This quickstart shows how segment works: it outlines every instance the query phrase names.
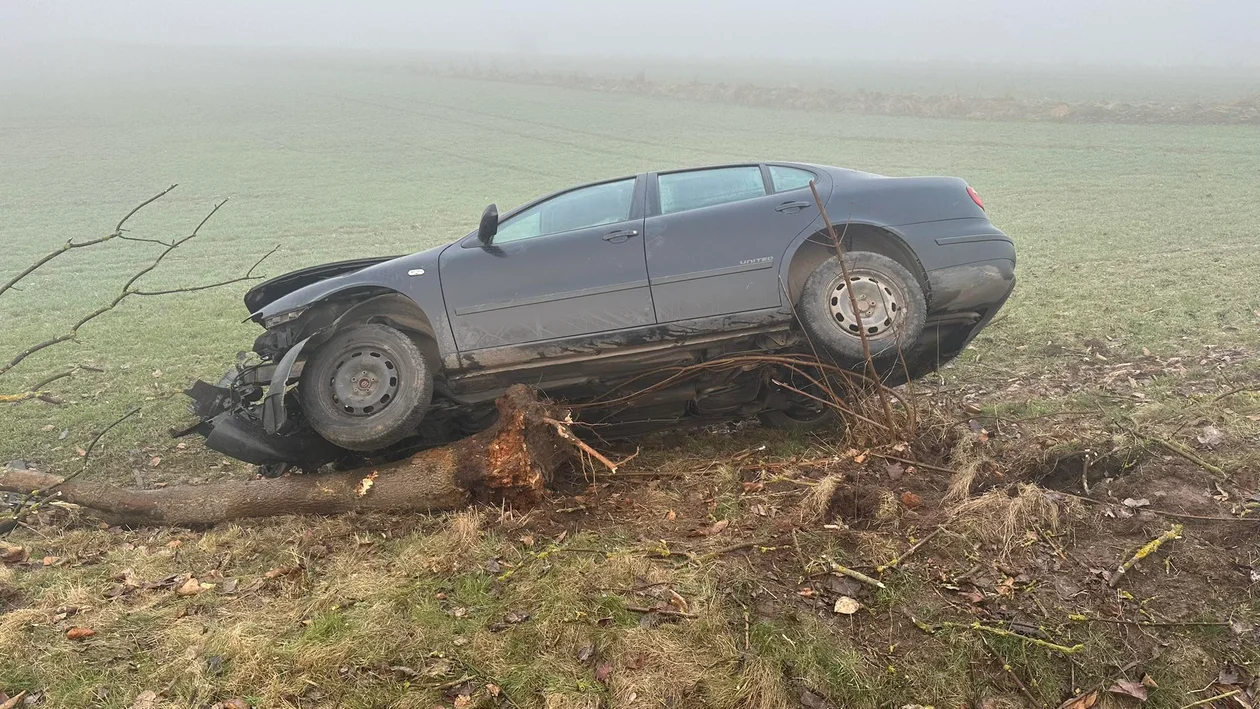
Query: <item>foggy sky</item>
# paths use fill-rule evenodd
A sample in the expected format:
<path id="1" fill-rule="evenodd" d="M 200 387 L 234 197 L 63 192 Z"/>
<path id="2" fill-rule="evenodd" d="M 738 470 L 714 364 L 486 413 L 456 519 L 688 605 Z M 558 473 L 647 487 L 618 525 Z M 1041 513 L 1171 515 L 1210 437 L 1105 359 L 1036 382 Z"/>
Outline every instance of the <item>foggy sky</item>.
<path id="1" fill-rule="evenodd" d="M 828 0 L 777 2 L 762 0 L 448 0 L 0 0 L 0 46 L 88 39 L 130 43 L 425 50 L 456 50 L 669 57 L 808 59 L 972 63 L 1260 66 L 1260 0 Z"/>

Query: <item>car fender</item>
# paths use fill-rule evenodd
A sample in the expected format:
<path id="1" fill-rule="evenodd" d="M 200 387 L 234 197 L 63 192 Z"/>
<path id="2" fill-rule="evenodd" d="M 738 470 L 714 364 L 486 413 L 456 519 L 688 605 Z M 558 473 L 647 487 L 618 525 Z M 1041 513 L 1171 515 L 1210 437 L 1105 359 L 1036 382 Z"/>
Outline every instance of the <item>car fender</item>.
<path id="1" fill-rule="evenodd" d="M 445 246 L 390 260 L 350 273 L 336 276 L 302 287 L 267 304 L 252 314 L 249 318 L 260 324 L 269 318 L 353 294 L 375 296 L 395 294 L 404 298 L 417 308 L 431 326 L 431 335 L 435 343 L 438 356 L 444 361 L 455 356 L 456 348 L 443 297 L 438 266 L 438 256 Z"/>
<path id="2" fill-rule="evenodd" d="M 307 337 L 289 349 L 279 362 L 274 371 L 266 394 L 263 401 L 263 418 L 264 430 L 269 434 L 281 433 L 288 420 L 288 414 L 284 400 L 287 389 L 287 383 L 294 365 L 305 347 L 313 337 Z"/>

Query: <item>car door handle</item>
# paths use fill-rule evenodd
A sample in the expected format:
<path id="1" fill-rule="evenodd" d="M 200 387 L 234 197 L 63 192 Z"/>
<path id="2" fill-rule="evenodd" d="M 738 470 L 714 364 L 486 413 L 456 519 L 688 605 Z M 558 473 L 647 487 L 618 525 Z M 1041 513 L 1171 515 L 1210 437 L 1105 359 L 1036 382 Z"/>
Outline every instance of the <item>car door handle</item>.
<path id="1" fill-rule="evenodd" d="M 614 243 L 620 243 L 638 235 L 640 233 L 636 230 L 629 229 L 625 230 L 618 230 L 607 233 L 602 238 L 603 240 Z"/>
<path id="2" fill-rule="evenodd" d="M 776 207 L 775 210 L 782 213 L 795 213 L 812 205 L 812 202 L 800 201 L 783 202 Z"/>

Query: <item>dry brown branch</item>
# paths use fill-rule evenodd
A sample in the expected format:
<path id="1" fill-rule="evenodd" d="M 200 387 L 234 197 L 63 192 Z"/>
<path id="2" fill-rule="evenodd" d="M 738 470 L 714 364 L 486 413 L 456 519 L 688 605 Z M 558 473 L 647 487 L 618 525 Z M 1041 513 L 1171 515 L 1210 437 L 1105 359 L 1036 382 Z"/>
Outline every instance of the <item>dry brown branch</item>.
<path id="1" fill-rule="evenodd" d="M 826 227 L 841 268 L 842 275 L 846 283 L 851 282 L 847 264 L 845 264 L 842 238 L 837 235 L 826 211 L 825 206 L 816 188 L 815 182 L 810 180 L 810 189 L 821 216 Z M 868 376 L 875 380 L 879 379 L 877 369 L 875 368 L 866 331 L 862 321 L 856 298 L 852 288 L 848 286 L 846 290 L 855 319 L 862 346 Z M 895 424 L 890 403 L 885 393 L 886 388 L 881 386 L 876 389 L 886 422 L 890 429 L 894 428 Z"/>
<path id="2" fill-rule="evenodd" d="M 135 407 L 108 425 L 95 435 L 84 452 L 79 470 L 67 477 L 58 479 L 50 485 L 30 487 L 26 490 L 11 490 L 11 492 L 25 492 L 25 496 L 10 519 L 0 521 L 0 535 L 6 535 L 12 531 L 30 515 L 38 510 L 44 502 L 58 495 L 58 488 L 83 474 L 88 468 L 92 454 L 100 440 L 110 431 L 128 419 L 140 412 L 140 407 Z"/>
<path id="3" fill-rule="evenodd" d="M 60 500 L 93 509 L 111 522 L 132 525 L 155 524 L 182 526 L 206 526 L 229 520 L 291 514 L 336 514 L 353 511 L 432 511 L 456 509 L 478 501 L 526 506 L 540 499 L 546 480 L 575 455 L 575 448 L 557 435 L 555 427 L 546 421 L 555 415 L 549 406 L 539 401 L 528 387 L 516 385 L 498 400 L 499 420 L 489 429 L 447 446 L 426 450 L 402 461 L 367 469 L 261 480 L 228 482 L 197 486 L 184 485 L 152 490 L 135 490 L 96 482 L 66 479 L 34 471 L 0 471 L 0 491 L 25 493 L 56 488 Z M 375 472 L 374 484 L 365 490 L 360 482 Z"/>
<path id="4" fill-rule="evenodd" d="M 612 473 L 616 473 L 618 466 L 596 450 L 578 438 L 570 429 L 567 423 L 551 418 L 544 418 L 544 422 L 553 425 L 557 433 L 560 437 L 578 448 L 602 464 Z"/>
<path id="5" fill-rule="evenodd" d="M 202 228 L 225 205 L 226 199 L 217 203 L 189 235 L 174 240 L 168 243 L 155 240 L 145 240 L 123 236 L 122 227 L 131 216 L 170 191 L 174 185 L 138 206 L 126 215 L 112 234 L 85 242 L 69 242 L 60 249 L 45 256 L 14 277 L 0 289 L 0 294 L 57 256 L 69 250 L 102 244 L 114 238 L 159 243 L 165 248 L 146 265 L 133 274 L 112 300 L 80 318 L 63 333 L 26 348 L 15 355 L 6 363 L 0 366 L 0 376 L 4 375 L 31 356 L 43 350 L 74 339 L 83 326 L 100 316 L 114 309 L 132 295 L 164 295 L 187 292 L 193 292 L 259 278 L 253 274 L 256 269 L 275 249 L 258 260 L 245 276 L 217 283 L 158 291 L 143 291 L 133 288 L 137 281 L 158 267 L 171 252 L 198 236 Z M 37 392 L 30 395 L 16 395 L 15 400 L 22 400 L 39 396 Z"/>
<path id="6" fill-rule="evenodd" d="M 881 565 L 876 568 L 876 573 L 882 573 L 887 570 L 895 568 L 904 561 L 923 547 L 939 534 L 946 530 L 943 525 L 938 527 L 915 543 L 904 553 Z"/>
<path id="7" fill-rule="evenodd" d="M 178 184 L 174 184 L 142 202 L 126 214 L 118 223 L 112 233 L 99 238 L 81 242 L 67 241 L 63 246 L 39 259 L 9 280 L 4 285 L 0 285 L 0 295 L 11 289 L 20 281 L 51 261 L 69 251 L 76 249 L 91 247 L 119 238 L 126 240 L 139 240 L 132 237 L 124 237 L 124 227 L 131 217 L 147 206 L 160 199 L 176 188 Z"/>
<path id="8" fill-rule="evenodd" d="M 1220 467 L 1210 463 L 1178 443 L 1158 437 L 1140 433 L 1134 429 L 1128 430 L 1136 437 L 1158 445 L 1171 452 L 1185 459 L 1222 478 L 1226 477 L 1227 473 Z"/>

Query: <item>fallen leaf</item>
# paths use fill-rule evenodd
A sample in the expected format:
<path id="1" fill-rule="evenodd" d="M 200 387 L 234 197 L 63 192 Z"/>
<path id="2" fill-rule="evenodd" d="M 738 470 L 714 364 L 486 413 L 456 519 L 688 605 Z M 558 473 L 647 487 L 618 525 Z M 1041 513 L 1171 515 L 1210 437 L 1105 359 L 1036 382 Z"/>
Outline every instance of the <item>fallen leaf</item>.
<path id="1" fill-rule="evenodd" d="M 1231 664 L 1227 664 L 1219 671 L 1217 682 L 1222 685 L 1231 686 L 1238 686 L 1250 684 L 1250 677 L 1248 672 L 1241 667 Z"/>
<path id="2" fill-rule="evenodd" d="M 1108 690 L 1109 693 L 1119 695 L 1132 697 L 1140 701 L 1146 701 L 1148 697 L 1148 688 L 1141 683 L 1125 679 L 1120 679 L 1113 684 Z"/>
<path id="3" fill-rule="evenodd" d="M 535 544 L 535 539 L 533 535 L 527 534 L 520 537 L 520 543 L 527 548 L 533 548 Z"/>
<path id="4" fill-rule="evenodd" d="M 1152 503 L 1146 498 L 1135 499 L 1130 497 L 1123 500 L 1122 504 L 1130 508 L 1136 509 L 1148 506 Z"/>
<path id="5" fill-rule="evenodd" d="M 1140 683 L 1145 687 L 1152 689 L 1158 688 L 1158 685 L 1152 677 L 1148 674 L 1144 674 Z"/>
<path id="6" fill-rule="evenodd" d="M 23 547 L 19 545 L 15 545 L 4 542 L 0 542 L 0 560 L 6 563 L 15 564 L 25 562 L 30 553 Z"/>
<path id="7" fill-rule="evenodd" d="M 701 531 L 701 536 L 713 536 L 719 534 L 729 526 L 730 521 L 725 519 L 718 521 L 706 530 Z"/>
<path id="8" fill-rule="evenodd" d="M 862 606 L 857 600 L 849 596 L 840 596 L 836 601 L 832 611 L 838 614 L 852 615 L 858 612 Z"/>
<path id="9" fill-rule="evenodd" d="M 613 666 L 608 663 L 604 663 L 597 668 L 594 674 L 596 680 L 602 683 L 606 683 L 613 670 Z"/>
<path id="10" fill-rule="evenodd" d="M 670 596 L 670 604 L 673 605 L 683 612 L 688 612 L 688 604 L 686 599 L 672 589 L 669 589 L 668 592 Z"/>
<path id="11" fill-rule="evenodd" d="M 764 483 L 757 481 L 751 482 L 743 482 L 742 487 L 744 494 L 758 492 L 764 489 Z"/>
<path id="12" fill-rule="evenodd" d="M 863 452 L 852 459 L 855 464 L 863 464 L 867 459 L 869 455 L 865 452 Z"/>
<path id="13" fill-rule="evenodd" d="M 66 637 L 71 640 L 78 641 L 89 638 L 95 635 L 95 631 L 89 628 L 76 626 L 67 630 Z"/>
<path id="14" fill-rule="evenodd" d="M 596 646 L 592 643 L 588 643 L 579 648 L 576 656 L 580 663 L 586 664 L 590 662 L 594 657 L 596 653 Z"/>
<path id="15" fill-rule="evenodd" d="M 0 698 L 4 700 L 0 705 L 0 709 L 14 709 L 20 705 L 26 695 L 26 691 L 24 690 L 10 698 L 7 694 L 3 694 Z"/>
<path id="16" fill-rule="evenodd" d="M 922 504 L 922 500 L 920 496 L 910 491 L 904 491 L 901 496 L 901 502 L 906 508 L 912 510 L 917 508 Z"/>
<path id="17" fill-rule="evenodd" d="M 159 466 L 163 459 L 159 456 L 155 456 L 150 459 L 149 463 L 150 467 L 155 467 Z"/>
<path id="18" fill-rule="evenodd" d="M 176 593 L 181 596 L 192 596 L 198 594 L 202 590 L 198 579 L 194 577 L 191 577 L 178 588 Z"/>
<path id="19" fill-rule="evenodd" d="M 371 489 L 378 475 L 377 471 L 374 471 L 360 480 L 356 489 L 356 497 L 364 497 Z"/>
<path id="20" fill-rule="evenodd" d="M 251 709 L 251 705 L 243 698 L 239 697 L 235 697 L 222 702 L 223 709 Z"/>
<path id="21" fill-rule="evenodd" d="M 512 624 L 518 624 L 527 620 L 532 616 L 529 613 L 521 611 L 514 611 L 509 613 L 505 617 L 505 622 Z"/>
<path id="22" fill-rule="evenodd" d="M 301 567 L 297 565 L 287 565 L 285 566 L 277 567 L 270 570 L 264 574 L 265 578 L 270 579 L 293 574 L 300 570 Z"/>
<path id="23" fill-rule="evenodd" d="M 42 560 L 42 566 L 48 567 L 56 565 L 61 559 L 57 556 L 45 556 Z"/>
<path id="24" fill-rule="evenodd" d="M 1209 426 L 1204 427 L 1196 439 L 1203 446 L 1209 448 L 1215 448 L 1224 442 L 1225 436 L 1221 430 L 1214 426 Z"/>
<path id="25" fill-rule="evenodd" d="M 1097 704 L 1099 697 L 1099 691 L 1092 691 L 1069 699 L 1060 705 L 1058 709 L 1091 709 Z"/>
<path id="26" fill-rule="evenodd" d="M 179 548 L 182 544 L 181 540 L 176 539 L 168 542 L 167 547 L 170 549 L 175 549 Z"/>

